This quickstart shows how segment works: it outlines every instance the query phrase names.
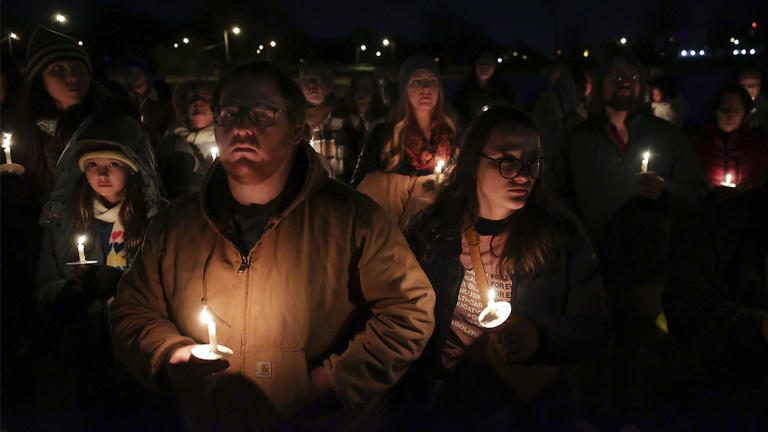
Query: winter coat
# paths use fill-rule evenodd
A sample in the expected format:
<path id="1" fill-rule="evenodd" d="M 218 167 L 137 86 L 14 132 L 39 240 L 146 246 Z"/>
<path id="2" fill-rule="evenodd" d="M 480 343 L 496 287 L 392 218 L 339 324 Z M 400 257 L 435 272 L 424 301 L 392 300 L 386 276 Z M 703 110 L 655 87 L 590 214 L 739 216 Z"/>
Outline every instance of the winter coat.
<path id="1" fill-rule="evenodd" d="M 629 142 L 623 155 L 609 136 L 609 122 L 605 116 L 597 116 L 577 126 L 563 141 L 559 149 L 554 155 L 550 172 L 554 187 L 581 218 L 587 232 L 595 243 L 600 244 L 617 212 L 629 201 L 639 195 L 636 184 L 644 152 L 650 152 L 648 169 L 665 179 L 665 188 L 659 200 L 673 216 L 685 216 L 696 210 L 703 204 L 706 186 L 697 158 L 683 132 L 670 124 L 647 113 L 639 112 L 627 118 L 626 123 L 629 133 Z"/>
<path id="2" fill-rule="evenodd" d="M 211 152 L 211 148 L 216 147 L 216 143 L 212 125 L 199 131 L 191 131 L 183 127 L 177 128 L 173 134 L 166 135 L 157 149 L 158 168 L 167 198 L 172 200 L 186 194 L 198 191 L 208 170 L 214 159 Z"/>
<path id="3" fill-rule="evenodd" d="M 86 233 L 88 240 L 85 246 L 87 260 L 99 260 L 97 275 L 104 274 L 104 279 L 97 279 L 98 291 L 104 294 L 104 301 L 113 294 L 118 276 L 105 266 L 105 253 L 101 245 L 109 243 L 103 238 L 110 235 L 100 228 L 98 221 L 92 225 L 90 233 L 76 232 L 74 213 L 78 210 L 71 207 L 79 185 L 84 176 L 77 164 L 82 147 L 95 143 L 104 143 L 117 147 L 140 168 L 141 185 L 148 217 L 152 217 L 158 210 L 162 202 L 159 193 L 159 182 L 155 171 L 149 135 L 139 123 L 130 117 L 119 115 L 102 115 L 96 114 L 86 119 L 64 151 L 56 167 L 55 184 L 50 199 L 44 207 L 39 221 L 45 231 L 36 277 L 37 293 L 39 300 L 53 301 L 70 282 L 72 268 L 65 263 L 78 260 L 76 237 Z"/>
<path id="4" fill-rule="evenodd" d="M 740 189 L 756 187 L 768 179 L 768 138 L 746 125 L 727 135 L 722 134 L 713 123 L 708 123 L 695 133 L 691 134 L 691 142 L 700 162 L 710 188 L 722 188 L 721 183 L 726 180 L 725 175 L 731 174 L 733 183 Z"/>
<path id="5" fill-rule="evenodd" d="M 512 313 L 521 315 L 534 324 L 539 336 L 539 348 L 530 359 L 525 361 L 525 365 L 559 365 L 577 362 L 597 353 L 607 343 L 610 336 L 608 315 L 604 290 L 594 252 L 588 238 L 583 234 L 578 234 L 562 247 L 549 270 L 529 280 L 518 276 L 513 278 Z M 436 293 L 435 320 L 435 330 L 421 358 L 412 368 L 404 382 L 409 379 L 413 381 L 404 387 L 420 394 L 429 391 L 435 380 L 445 376 L 446 372 L 441 362 L 441 357 L 451 330 L 451 324 L 465 270 L 460 260 L 461 248 L 461 233 L 459 223 L 453 223 L 434 229 L 427 224 L 428 235 L 409 232 L 409 241 Z"/>
<path id="6" fill-rule="evenodd" d="M 712 385 L 732 389 L 724 396 L 741 398 L 748 403 L 757 403 L 751 397 L 758 394 L 755 390 L 762 389 L 763 404 L 768 400 L 768 375 L 765 368 L 768 363 L 768 344 L 762 332 L 763 321 L 768 320 L 768 211 L 768 184 L 729 198 L 715 207 L 703 217 L 691 232 L 673 264 L 663 297 L 663 304 L 670 332 L 681 344 L 685 352 L 692 355 L 694 363 L 687 371 L 698 375 L 698 379 L 709 384 L 708 392 Z M 764 414 L 766 405 L 754 405 Z"/>
<path id="7" fill-rule="evenodd" d="M 254 412 L 254 400 L 264 399 L 282 414 L 290 416 L 317 399 L 308 377 L 312 365 L 322 365 L 329 373 L 339 399 L 347 408 L 363 405 L 393 385 L 421 352 L 433 329 L 434 292 L 401 234 L 373 201 L 326 176 L 317 153 L 306 144 L 298 148 L 310 160 L 307 176 L 292 203 L 268 224 L 263 234 L 250 251 L 238 250 L 232 227 L 211 206 L 211 199 L 227 187 L 224 169 L 219 163 L 213 165 L 200 192 L 178 199 L 153 220 L 143 248 L 133 266 L 122 279 L 112 309 L 112 333 L 117 354 L 143 383 L 154 388 L 162 386 L 164 365 L 173 350 L 184 345 L 207 342 L 207 331 L 200 321 L 201 298 L 207 291 L 207 304 L 220 318 L 218 342 L 233 349 L 229 367 L 212 391 L 211 399 L 230 401 L 224 409 L 244 412 L 243 425 L 261 421 Z M 217 412 L 203 413 L 216 417 Z"/>

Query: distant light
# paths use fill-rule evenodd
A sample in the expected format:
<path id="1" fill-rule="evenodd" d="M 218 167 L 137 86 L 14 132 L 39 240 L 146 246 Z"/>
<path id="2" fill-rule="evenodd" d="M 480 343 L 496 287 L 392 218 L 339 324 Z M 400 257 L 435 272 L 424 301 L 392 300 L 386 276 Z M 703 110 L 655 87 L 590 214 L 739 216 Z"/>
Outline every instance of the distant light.
<path id="1" fill-rule="evenodd" d="M 382 41 L 382 45 L 386 47 L 390 45 L 390 42 L 388 38 L 384 38 Z"/>
<path id="2" fill-rule="evenodd" d="M 377 56 L 375 57 L 379 57 L 381 56 L 381 52 L 380 51 L 376 51 L 375 55 Z"/>
<path id="3" fill-rule="evenodd" d="M 186 37 L 182 39 L 182 41 L 184 44 L 188 44 L 190 42 L 189 38 L 186 38 Z"/>
<path id="4" fill-rule="evenodd" d="M 588 58 L 590 54 L 590 51 L 588 50 L 584 50 L 582 54 L 584 56 L 582 57 Z"/>
<path id="5" fill-rule="evenodd" d="M 733 51 L 733 55 L 739 55 L 739 51 L 738 49 L 734 49 Z"/>
<path id="6" fill-rule="evenodd" d="M 751 25 L 752 28 L 755 29 L 758 27 L 758 23 L 756 22 L 752 22 Z"/>
<path id="7" fill-rule="evenodd" d="M 528 56 L 524 54 L 523 56 L 522 54 L 522 60 L 527 60 L 528 58 Z"/>
<path id="8" fill-rule="evenodd" d="M 696 56 L 696 54 L 697 54 L 695 50 L 690 50 L 689 54 L 691 55 L 689 56 Z"/>
<path id="9" fill-rule="evenodd" d="M 497 59 L 497 63 L 499 63 L 499 64 L 503 62 L 503 61 L 502 57 L 498 57 Z"/>
<path id="10" fill-rule="evenodd" d="M 366 44 L 365 46 L 364 44 L 360 46 L 360 50 L 362 51 L 366 51 L 367 49 Z"/>
<path id="11" fill-rule="evenodd" d="M 16 40 L 20 40 L 20 38 L 16 33 L 12 32 L 9 35 L 10 38 Z"/>
<path id="12" fill-rule="evenodd" d="M 517 57 L 519 55 L 517 51 L 515 51 L 511 54 L 515 57 Z"/>
<path id="13" fill-rule="evenodd" d="M 81 46 L 85 45 L 84 44 L 83 41 L 78 41 L 78 45 Z"/>
<path id="14" fill-rule="evenodd" d="M 735 44 L 733 45 L 739 45 L 740 41 L 738 39 L 734 39 L 733 43 Z"/>
<path id="15" fill-rule="evenodd" d="M 683 57 L 687 57 L 688 53 L 686 50 L 681 50 L 680 55 Z"/>
<path id="16" fill-rule="evenodd" d="M 275 48 L 277 45 L 276 41 L 272 40 L 273 41 L 270 41 L 269 45 L 273 48 Z"/>
<path id="17" fill-rule="evenodd" d="M 264 45 L 262 45 L 260 44 L 258 48 L 259 50 L 263 50 L 264 49 Z"/>
<path id="18" fill-rule="evenodd" d="M 756 50 L 754 49 L 750 49 L 749 53 L 751 54 L 749 55 L 754 55 L 756 54 Z"/>
<path id="19" fill-rule="evenodd" d="M 742 49 L 741 52 L 742 55 L 746 55 L 747 51 L 746 49 Z"/>
<path id="20" fill-rule="evenodd" d="M 233 26 L 231 31 L 232 31 L 233 34 L 238 35 L 241 33 L 241 29 L 237 26 Z"/>
<path id="21" fill-rule="evenodd" d="M 178 48 L 179 47 L 178 43 L 174 43 L 173 46 L 174 48 Z"/>
<path id="22" fill-rule="evenodd" d="M 704 56 L 706 52 L 704 51 L 706 50 L 700 50 L 699 53 L 700 56 Z"/>
<path id="23" fill-rule="evenodd" d="M 58 13 L 56 15 L 55 13 L 54 20 L 57 22 L 63 24 L 67 22 L 67 18 L 65 15 Z"/>
<path id="24" fill-rule="evenodd" d="M 622 37 L 619 41 L 622 45 L 626 45 L 627 41 L 628 40 L 624 37 Z"/>

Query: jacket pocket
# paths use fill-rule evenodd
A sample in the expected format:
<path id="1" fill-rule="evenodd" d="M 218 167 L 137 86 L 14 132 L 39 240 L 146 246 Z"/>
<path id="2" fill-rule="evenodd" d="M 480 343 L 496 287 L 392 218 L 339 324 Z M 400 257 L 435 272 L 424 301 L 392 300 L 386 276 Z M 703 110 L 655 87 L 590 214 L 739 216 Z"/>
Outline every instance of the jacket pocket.
<path id="1" fill-rule="evenodd" d="M 306 354 L 303 348 L 297 347 L 253 347 L 245 351 L 242 373 L 259 387 L 282 415 L 289 415 L 306 405 L 315 398 L 309 376 Z"/>

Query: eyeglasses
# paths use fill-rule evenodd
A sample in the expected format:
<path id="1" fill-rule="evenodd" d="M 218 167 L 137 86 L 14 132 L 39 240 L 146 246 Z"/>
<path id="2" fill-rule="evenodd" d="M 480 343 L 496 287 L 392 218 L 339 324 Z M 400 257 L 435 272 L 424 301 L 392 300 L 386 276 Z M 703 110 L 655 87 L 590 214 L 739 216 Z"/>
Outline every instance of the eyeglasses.
<path id="1" fill-rule="evenodd" d="M 539 157 L 525 161 L 512 156 L 495 159 L 481 153 L 480 155 L 485 158 L 494 162 L 498 165 L 499 172 L 501 176 L 507 179 L 513 179 L 521 175 L 525 169 L 529 177 L 537 180 L 543 172 L 545 158 Z"/>
<path id="2" fill-rule="evenodd" d="M 267 128 L 274 124 L 277 114 L 286 111 L 272 107 L 258 106 L 226 106 L 217 109 L 214 114 L 214 119 L 217 125 L 225 127 L 234 126 L 240 122 L 245 113 L 250 123 L 259 128 Z"/>

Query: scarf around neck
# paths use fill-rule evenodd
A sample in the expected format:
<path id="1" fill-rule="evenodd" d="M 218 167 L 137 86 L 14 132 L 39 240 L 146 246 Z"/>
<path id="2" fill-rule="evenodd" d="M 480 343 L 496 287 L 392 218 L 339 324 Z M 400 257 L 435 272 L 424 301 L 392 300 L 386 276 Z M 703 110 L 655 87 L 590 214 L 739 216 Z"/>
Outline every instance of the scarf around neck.
<path id="1" fill-rule="evenodd" d="M 108 247 L 106 255 L 106 265 L 123 270 L 127 269 L 127 258 L 124 228 L 120 220 L 119 216 L 123 203 L 121 202 L 109 209 L 96 197 L 93 204 L 94 216 L 97 220 L 113 224 L 112 228 L 108 241 Z"/>

